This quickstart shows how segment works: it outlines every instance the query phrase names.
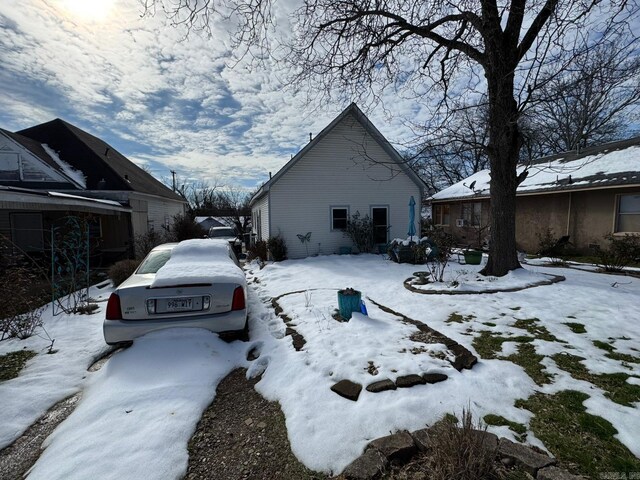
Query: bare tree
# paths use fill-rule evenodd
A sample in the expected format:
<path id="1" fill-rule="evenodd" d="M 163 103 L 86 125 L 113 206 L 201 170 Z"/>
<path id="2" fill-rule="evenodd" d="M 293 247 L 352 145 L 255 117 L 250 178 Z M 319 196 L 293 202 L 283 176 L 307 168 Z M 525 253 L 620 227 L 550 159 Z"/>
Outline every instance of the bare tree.
<path id="1" fill-rule="evenodd" d="M 487 152 L 488 134 L 486 114 L 486 104 L 479 106 L 470 106 L 459 109 L 455 114 L 451 115 L 451 120 L 435 127 L 430 131 L 425 132 L 425 140 L 416 155 L 415 168 L 427 185 L 429 192 L 434 193 L 462 180 L 479 171 L 488 168 L 488 157 Z"/>
<path id="2" fill-rule="evenodd" d="M 584 148 L 589 146 L 619 139 L 629 134 L 629 128 L 640 102 L 640 59 L 637 54 L 637 44 L 625 45 L 623 37 L 619 42 L 614 39 L 582 53 L 574 58 L 571 67 L 560 75 L 552 76 L 533 96 L 534 105 L 526 115 L 530 122 L 530 127 L 537 132 L 540 153 L 552 154 Z"/>
<path id="3" fill-rule="evenodd" d="M 491 240 L 489 258 L 483 273 L 499 276 L 520 267 L 517 257 L 515 235 L 515 203 L 516 189 L 520 181 L 516 169 L 523 140 L 519 122 L 523 109 L 541 84 L 543 67 L 548 83 L 550 74 L 562 71 L 573 56 L 603 42 L 613 34 L 634 36 L 629 24 L 638 14 L 638 4 L 625 0 L 589 0 L 573 1 L 547 0 L 461 0 L 454 2 L 447 0 L 304 0 L 295 14 L 294 34 L 288 59 L 296 68 L 298 86 L 311 81 L 315 91 L 330 96 L 333 92 L 358 97 L 393 84 L 397 90 L 408 89 L 420 98 L 440 92 L 444 109 L 451 98 L 462 95 L 459 83 L 466 78 L 466 87 L 473 83 L 486 91 L 488 135 L 487 150 L 491 172 Z M 260 45 L 270 21 L 270 0 L 146 0 L 147 7 L 161 4 L 173 11 L 177 19 L 197 26 L 208 25 L 214 12 L 227 14 L 239 24 L 238 41 L 248 41 Z"/>
<path id="4" fill-rule="evenodd" d="M 218 194 L 219 208 L 224 217 L 228 218 L 229 226 L 234 226 L 239 234 L 247 233 L 248 231 L 251 219 L 251 211 L 249 206 L 250 192 L 235 186 L 222 189 Z"/>

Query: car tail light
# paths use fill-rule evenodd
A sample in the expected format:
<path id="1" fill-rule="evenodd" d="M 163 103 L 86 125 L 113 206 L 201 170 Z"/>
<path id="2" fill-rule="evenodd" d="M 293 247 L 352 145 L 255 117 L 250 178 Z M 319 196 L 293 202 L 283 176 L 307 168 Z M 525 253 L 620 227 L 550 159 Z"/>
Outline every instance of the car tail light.
<path id="1" fill-rule="evenodd" d="M 234 291 L 232 305 L 232 310 L 241 310 L 245 309 L 245 300 L 244 289 L 241 287 L 237 287 Z"/>
<path id="2" fill-rule="evenodd" d="M 115 293 L 112 293 L 108 300 L 106 311 L 106 320 L 121 320 L 122 316 L 121 305 L 119 296 Z"/>
<path id="3" fill-rule="evenodd" d="M 150 314 L 155 314 L 156 312 L 156 300 L 154 299 L 148 299 L 146 303 L 147 308 L 147 312 Z"/>

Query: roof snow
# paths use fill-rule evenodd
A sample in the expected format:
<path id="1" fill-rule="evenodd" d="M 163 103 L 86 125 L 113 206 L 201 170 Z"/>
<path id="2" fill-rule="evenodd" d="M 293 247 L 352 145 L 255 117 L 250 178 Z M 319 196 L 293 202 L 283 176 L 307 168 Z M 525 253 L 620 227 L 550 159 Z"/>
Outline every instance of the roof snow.
<path id="1" fill-rule="evenodd" d="M 528 173 L 526 179 L 518 186 L 517 193 L 547 192 L 609 186 L 640 184 L 640 138 L 637 138 L 634 145 L 617 148 L 621 142 L 601 146 L 598 153 L 577 155 L 574 151 L 542 159 L 528 166 L 523 165 L 517 166 L 517 175 L 521 174 L 527 167 Z M 487 168 L 433 195 L 432 200 L 459 199 L 474 197 L 487 197 L 490 193 L 490 172 Z M 592 148 L 583 153 L 589 153 Z"/>
<path id="2" fill-rule="evenodd" d="M 47 145 L 43 143 L 42 146 L 45 151 L 61 168 L 65 175 L 77 184 L 86 190 L 86 178 L 82 172 L 73 168 L 73 167 L 61 159 L 56 152 Z"/>

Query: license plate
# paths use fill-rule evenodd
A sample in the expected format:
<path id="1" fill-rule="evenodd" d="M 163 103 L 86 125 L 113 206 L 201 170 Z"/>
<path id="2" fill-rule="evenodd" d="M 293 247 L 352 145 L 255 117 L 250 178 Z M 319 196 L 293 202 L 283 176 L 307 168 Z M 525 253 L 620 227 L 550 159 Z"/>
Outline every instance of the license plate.
<path id="1" fill-rule="evenodd" d="M 166 302 L 166 311 L 169 312 L 186 311 L 190 311 L 194 309 L 193 302 L 193 298 L 181 298 L 177 299 L 168 299 Z"/>

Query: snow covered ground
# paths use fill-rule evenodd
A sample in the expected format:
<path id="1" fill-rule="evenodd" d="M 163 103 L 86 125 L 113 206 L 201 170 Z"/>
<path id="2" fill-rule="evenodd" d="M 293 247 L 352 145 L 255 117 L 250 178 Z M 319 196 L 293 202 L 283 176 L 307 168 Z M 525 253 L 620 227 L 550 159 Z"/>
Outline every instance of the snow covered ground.
<path id="1" fill-rule="evenodd" d="M 354 287 L 371 299 L 409 317 L 423 322 L 471 349 L 473 338 L 485 330 L 494 330 L 505 336 L 523 335 L 527 332 L 513 326 L 516 320 L 536 318 L 536 323 L 567 344 L 537 339 L 532 342 L 538 354 L 549 355 L 564 351 L 586 358 L 585 365 L 593 373 L 623 372 L 640 376 L 638 364 L 627 364 L 608 358 L 592 342 L 597 339 L 612 343 L 618 352 L 638 356 L 637 346 L 640 339 L 640 324 L 635 320 L 640 299 L 640 279 L 596 274 L 570 269 L 528 267 L 528 271 L 566 276 L 566 281 L 516 292 L 487 295 L 423 295 L 406 290 L 401 284 L 418 269 L 415 265 L 395 264 L 373 255 L 327 256 L 267 265 L 264 269 L 250 268 L 258 295 L 249 297 L 251 306 L 259 321 L 251 337 L 264 341 L 262 357 L 252 367 L 261 370 L 268 365 L 256 389 L 268 399 L 279 401 L 284 411 L 293 451 L 308 467 L 318 470 L 339 472 L 360 453 L 371 439 L 402 429 L 413 430 L 432 424 L 447 413 L 457 413 L 469 405 L 476 419 L 492 413 L 527 426 L 533 414 L 514 406 L 514 400 L 527 398 L 536 391 L 551 393 L 570 388 L 588 394 L 587 411 L 610 421 L 620 433 L 616 436 L 635 454 L 640 456 L 640 405 L 624 406 L 610 401 L 600 389 L 588 382 L 575 380 L 547 357 L 544 362 L 548 373 L 555 374 L 550 384 L 538 387 L 520 366 L 505 360 L 482 360 L 471 370 L 455 371 L 430 354 L 408 355 L 402 348 L 423 345 L 409 340 L 406 335 L 413 327 L 409 325 L 390 326 L 392 319 L 368 302 L 369 318 L 358 315 L 348 324 L 341 324 L 330 318 L 330 312 L 337 307 L 336 289 Z M 343 378 L 363 382 L 432 370 L 446 373 L 450 378 L 445 382 L 373 394 L 363 390 L 357 403 L 346 400 L 329 390 L 332 385 Z M 276 341 L 284 334 L 285 326 L 269 306 L 268 299 L 293 291 L 302 292 L 282 297 L 278 302 L 307 341 L 302 351 L 295 351 L 288 336 Z M 514 433 L 503 425 L 488 428 L 500 436 L 515 438 Z M 450 267 L 452 275 L 481 267 L 453 263 Z M 585 326 L 586 334 L 575 333 L 565 323 L 578 322 Z M 506 356 L 515 350 L 516 343 L 504 342 L 502 354 Z M 365 370 L 370 360 L 379 368 L 375 376 Z M 526 441 L 545 448 L 531 431 Z M 454 312 L 463 318 L 459 323 L 449 320 Z M 271 338 L 262 331 L 271 331 Z"/>
<path id="2" fill-rule="evenodd" d="M 527 426 L 533 414 L 514 406 L 515 401 L 538 392 L 551 393 L 571 388 L 588 394 L 587 411 L 610 421 L 619 432 L 617 436 L 635 455 L 640 455 L 640 403 L 627 406 L 612 402 L 601 389 L 584 380 L 576 380 L 557 366 L 550 356 L 563 351 L 586 358 L 583 364 L 592 373 L 623 372 L 640 377 L 639 366 L 610 358 L 593 341 L 607 341 L 618 353 L 639 356 L 640 326 L 636 319 L 640 296 L 640 279 L 597 274 L 578 270 L 529 266 L 528 271 L 566 276 L 566 281 L 516 292 L 485 295 L 424 295 L 406 290 L 402 283 L 421 267 L 395 264 L 374 255 L 327 256 L 248 267 L 251 341 L 225 344 L 207 330 L 165 330 L 140 338 L 128 349 L 113 356 L 100 370 L 91 374 L 85 370 L 106 348 L 101 333 L 102 310 L 92 315 L 45 317 L 45 324 L 60 351 L 52 356 L 43 352 L 47 342 L 38 338 L 0 343 L 0 354 L 26 347 L 39 351 L 16 379 L 0 383 L 1 420 L 0 438 L 6 446 L 55 402 L 82 389 L 84 394 L 75 412 L 45 441 L 46 449 L 28 478 L 70 479 L 75 478 L 181 478 L 187 467 L 187 444 L 205 407 L 213 400 L 218 382 L 235 367 L 248 367 L 248 375 L 264 374 L 255 389 L 269 400 L 281 402 L 294 454 L 311 469 L 338 473 L 359 454 L 370 440 L 401 429 L 413 430 L 432 424 L 447 413 L 457 413 L 469 405 L 476 418 L 492 413 Z M 507 337 L 526 334 L 515 322 L 532 319 L 563 343 L 536 338 L 532 343 L 552 378 L 548 384 L 538 386 L 523 368 L 510 361 L 481 359 L 471 370 L 456 371 L 447 360 L 450 353 L 443 344 L 418 342 L 410 338 L 418 329 L 375 306 L 369 299 L 436 329 L 474 352 L 472 341 L 488 330 Z M 344 378 L 366 385 L 379 379 L 437 371 L 450 377 L 444 382 L 376 393 L 363 390 L 357 403 L 345 399 L 330 390 L 331 385 Z M 331 317 L 337 305 L 336 290 L 349 287 L 361 290 L 370 316 L 355 314 L 349 323 L 339 323 Z M 275 314 L 270 299 L 283 295 L 277 302 L 307 343 L 296 352 L 283 320 Z M 449 267 L 453 276 L 465 269 L 472 277 L 480 267 L 454 263 Z M 505 340 L 499 353 L 505 357 L 516 351 L 517 343 Z M 488 429 L 503 437 L 516 438 L 507 427 L 495 426 Z M 247 351 L 254 346 L 261 352 L 254 362 L 245 361 Z M 565 323 L 580 323 L 587 332 L 577 333 Z M 544 448 L 530 431 L 526 441 Z M 636 376 L 627 381 L 640 383 Z M 512 280 L 490 282 L 498 285 Z"/>

